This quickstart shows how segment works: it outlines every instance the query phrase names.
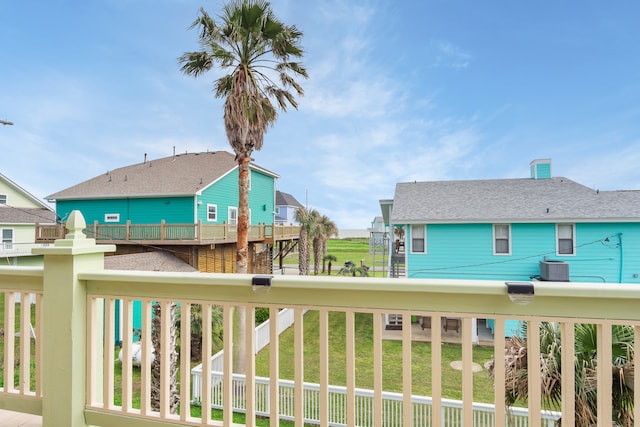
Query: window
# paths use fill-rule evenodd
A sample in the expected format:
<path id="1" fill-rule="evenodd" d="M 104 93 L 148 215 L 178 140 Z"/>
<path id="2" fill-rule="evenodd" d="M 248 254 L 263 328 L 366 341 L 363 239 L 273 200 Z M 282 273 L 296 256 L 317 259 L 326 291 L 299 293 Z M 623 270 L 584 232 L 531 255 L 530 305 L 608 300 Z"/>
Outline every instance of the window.
<path id="1" fill-rule="evenodd" d="M 411 225 L 411 253 L 426 253 L 426 225 Z"/>
<path id="2" fill-rule="evenodd" d="M 229 207 L 228 210 L 228 224 L 233 225 L 237 225 L 238 221 L 238 211 L 237 207 Z"/>
<path id="3" fill-rule="evenodd" d="M 13 239 L 13 229 L 2 229 L 1 232 L 2 245 L 1 247 L 5 249 L 12 249 Z"/>
<path id="4" fill-rule="evenodd" d="M 216 222 L 217 220 L 217 205 L 213 204 L 207 204 L 207 220 L 209 221 Z"/>
<path id="5" fill-rule="evenodd" d="M 557 244 L 557 255 L 575 255 L 575 225 L 571 224 L 558 224 L 556 228 Z"/>
<path id="6" fill-rule="evenodd" d="M 510 225 L 494 225 L 493 229 L 494 235 L 494 255 L 511 255 L 511 238 L 510 234 L 511 232 Z"/>
<path id="7" fill-rule="evenodd" d="M 3 194 L 0 194 L 0 205 L 6 205 L 7 203 L 7 195 Z"/>
<path id="8" fill-rule="evenodd" d="M 119 222 L 120 220 L 120 214 L 116 213 L 111 213 L 113 214 L 105 214 L 105 222 L 109 223 L 110 222 Z"/>

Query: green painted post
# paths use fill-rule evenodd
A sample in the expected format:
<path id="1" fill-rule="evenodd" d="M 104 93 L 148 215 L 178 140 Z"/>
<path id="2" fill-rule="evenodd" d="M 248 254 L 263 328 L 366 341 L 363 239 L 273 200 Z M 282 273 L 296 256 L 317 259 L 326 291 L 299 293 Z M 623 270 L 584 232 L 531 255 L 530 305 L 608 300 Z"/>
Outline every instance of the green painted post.
<path id="1" fill-rule="evenodd" d="M 84 410 L 86 402 L 87 310 L 86 288 L 82 282 L 78 280 L 78 272 L 104 270 L 104 253 L 115 251 L 115 245 L 95 245 L 95 239 L 87 239 L 82 231 L 86 226 L 85 220 L 79 211 L 72 211 L 66 224 L 69 231 L 65 238 L 56 240 L 54 247 L 33 249 L 33 254 L 44 255 L 44 280 L 43 331 L 42 335 L 44 352 L 43 367 L 43 400 L 42 411 L 44 427 L 85 427 Z"/>

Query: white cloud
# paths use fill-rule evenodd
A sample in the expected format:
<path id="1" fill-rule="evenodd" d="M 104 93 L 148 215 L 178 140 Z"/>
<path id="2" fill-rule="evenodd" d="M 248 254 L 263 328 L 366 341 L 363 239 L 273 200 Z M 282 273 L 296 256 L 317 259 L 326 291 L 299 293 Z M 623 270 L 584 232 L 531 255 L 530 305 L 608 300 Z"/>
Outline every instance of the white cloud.
<path id="1" fill-rule="evenodd" d="M 472 59 L 472 55 L 458 46 L 448 41 L 440 40 L 431 40 L 430 45 L 431 49 L 433 52 L 434 61 L 433 65 L 437 67 L 448 67 L 456 69 L 463 69 L 469 67 L 470 63 Z"/>

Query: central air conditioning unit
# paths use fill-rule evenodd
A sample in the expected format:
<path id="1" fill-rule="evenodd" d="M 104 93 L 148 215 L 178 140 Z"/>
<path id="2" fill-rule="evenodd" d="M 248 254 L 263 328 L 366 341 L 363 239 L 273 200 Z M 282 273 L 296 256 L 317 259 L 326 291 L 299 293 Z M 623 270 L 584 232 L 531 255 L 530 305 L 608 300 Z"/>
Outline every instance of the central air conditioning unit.
<path id="1" fill-rule="evenodd" d="M 539 262 L 541 280 L 546 281 L 569 281 L 569 264 L 563 261 L 545 260 Z"/>

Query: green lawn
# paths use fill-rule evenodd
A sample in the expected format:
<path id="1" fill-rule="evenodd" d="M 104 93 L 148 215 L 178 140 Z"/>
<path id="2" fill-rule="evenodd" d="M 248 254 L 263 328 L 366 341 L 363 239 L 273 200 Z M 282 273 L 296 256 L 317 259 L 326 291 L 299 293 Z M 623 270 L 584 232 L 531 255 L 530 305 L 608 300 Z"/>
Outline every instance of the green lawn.
<path id="1" fill-rule="evenodd" d="M 331 275 L 336 275 L 346 261 L 351 261 L 358 265 L 362 260 L 365 265 L 371 266 L 372 262 L 372 256 L 369 252 L 369 238 L 347 238 L 345 239 L 329 239 L 327 242 L 327 255 L 334 255 L 337 259 L 332 266 Z M 285 257 L 284 264 L 289 264 L 298 265 L 299 261 L 297 251 Z M 311 252 L 311 264 L 313 267 L 313 252 Z M 326 269 L 324 274 L 327 274 Z"/>
<path id="2" fill-rule="evenodd" d="M 356 387 L 373 389 L 373 314 L 359 313 L 356 316 Z M 330 383 L 334 385 L 346 385 L 346 369 L 345 350 L 346 346 L 345 317 L 344 313 L 330 313 L 329 320 L 330 340 L 329 349 Z M 304 381 L 319 383 L 319 327 L 317 311 L 308 311 L 304 319 Z M 423 342 L 412 342 L 412 380 L 413 394 L 431 396 L 431 344 Z M 400 341 L 384 340 L 383 345 L 383 387 L 385 391 L 402 392 L 402 345 Z M 462 373 L 450 366 L 451 361 L 461 360 L 461 345 L 443 343 L 442 348 L 442 381 L 443 397 L 454 399 L 462 399 Z M 280 378 L 294 380 L 293 327 L 280 335 Z M 493 403 L 493 385 L 487 371 L 483 370 L 474 374 L 474 401 Z M 267 347 L 256 356 L 256 371 L 259 376 L 269 377 L 269 348 Z M 473 358 L 475 362 L 482 365 L 493 358 L 493 347 L 474 347 Z"/>

